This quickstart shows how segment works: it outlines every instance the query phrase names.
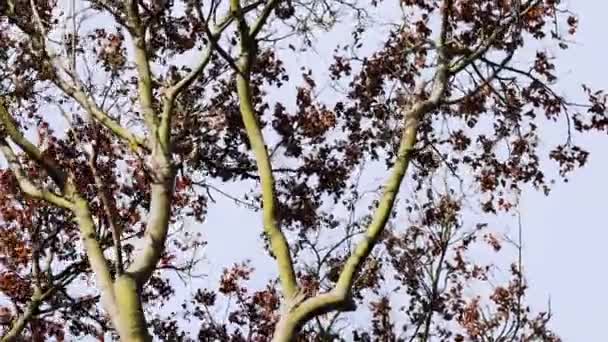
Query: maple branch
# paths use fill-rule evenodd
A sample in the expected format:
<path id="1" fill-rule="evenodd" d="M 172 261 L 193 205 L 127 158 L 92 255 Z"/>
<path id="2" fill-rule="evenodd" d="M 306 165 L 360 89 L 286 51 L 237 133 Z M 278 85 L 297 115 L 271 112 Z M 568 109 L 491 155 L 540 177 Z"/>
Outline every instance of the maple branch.
<path id="1" fill-rule="evenodd" d="M 275 185 L 271 164 L 263 135 L 258 123 L 252 97 L 250 79 L 251 67 L 255 60 L 256 48 L 255 38 L 251 36 L 248 25 L 242 12 L 239 0 L 231 0 L 230 5 L 232 11 L 237 18 L 240 37 L 240 57 L 237 64 L 239 69 L 236 73 L 237 89 L 241 114 L 247 135 L 257 164 L 261 185 L 263 209 L 263 225 L 270 242 L 270 247 L 277 260 L 280 280 L 284 297 L 290 300 L 296 297 L 298 289 L 292 258 L 288 242 L 277 221 Z"/>

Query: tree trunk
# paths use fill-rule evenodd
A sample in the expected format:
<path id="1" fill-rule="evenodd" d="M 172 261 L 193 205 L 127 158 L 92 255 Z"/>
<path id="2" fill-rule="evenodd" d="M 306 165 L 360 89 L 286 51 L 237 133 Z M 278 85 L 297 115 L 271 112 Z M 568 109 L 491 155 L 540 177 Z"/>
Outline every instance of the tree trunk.
<path id="1" fill-rule="evenodd" d="M 287 314 L 281 317 L 275 328 L 273 336 L 272 342 L 290 342 L 294 341 L 297 335 L 298 327 L 298 323 L 291 315 Z"/>
<path id="2" fill-rule="evenodd" d="M 149 342 L 153 340 L 148 333 L 140 295 L 135 279 L 127 275 L 123 275 L 115 281 L 114 288 L 117 311 L 112 320 L 117 331 L 120 337 L 121 342 Z"/>

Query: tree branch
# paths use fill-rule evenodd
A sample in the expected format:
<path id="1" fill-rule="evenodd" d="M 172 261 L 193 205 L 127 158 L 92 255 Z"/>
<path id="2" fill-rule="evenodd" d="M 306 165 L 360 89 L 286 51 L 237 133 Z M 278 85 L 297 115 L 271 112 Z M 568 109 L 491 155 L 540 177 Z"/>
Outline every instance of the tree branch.
<path id="1" fill-rule="evenodd" d="M 19 130 L 16 125 L 14 119 L 10 114 L 3 99 L 0 98 L 0 123 L 5 132 L 16 145 L 20 147 L 29 157 L 42 166 L 60 189 L 62 190 L 65 185 L 67 177 L 65 173 L 61 171 L 57 164 L 49 158 L 45 157 L 39 149 L 27 139 L 25 137 Z"/>
<path id="2" fill-rule="evenodd" d="M 296 331 L 304 324 L 313 317 L 336 310 L 354 310 L 355 304 L 350 297 L 352 287 L 356 276 L 379 239 L 391 214 L 396 198 L 413 153 L 419 124 L 423 117 L 437 108 L 442 102 L 447 89 L 449 77 L 449 57 L 445 50 L 446 45 L 449 15 L 451 10 L 452 0 L 445 0 L 442 7 L 443 18 L 441 31 L 438 44 L 439 66 L 434 78 L 433 91 L 428 99 L 419 99 L 404 115 L 405 121 L 396 160 L 389 178 L 385 184 L 382 197 L 362 240 L 358 243 L 354 251 L 346 261 L 335 286 L 331 291 L 303 300 L 293 307 L 292 311 L 281 317 L 275 330 L 274 342 L 286 342 L 294 339 Z M 417 93 L 422 93 L 424 83 L 421 88 Z"/>
<path id="3" fill-rule="evenodd" d="M 237 89 L 240 105 L 240 110 L 247 135 L 256 160 L 261 183 L 263 210 L 263 219 L 264 229 L 270 241 L 270 247 L 277 260 L 280 280 L 284 297 L 290 300 L 295 299 L 298 292 L 298 287 L 289 245 L 277 221 L 275 187 L 271 164 L 263 135 L 257 121 L 250 85 L 250 69 L 255 60 L 256 50 L 256 41 L 251 35 L 240 5 L 239 0 L 230 0 L 231 10 L 237 18 L 240 37 L 240 57 L 238 63 L 239 69 L 236 73 L 237 83 Z"/>
<path id="4" fill-rule="evenodd" d="M 69 209 L 73 208 L 73 203 L 67 199 L 53 192 L 39 188 L 30 181 L 28 177 L 22 169 L 17 157 L 8 143 L 4 138 L 0 138 L 0 150 L 6 159 L 12 171 L 16 178 L 20 188 L 25 194 L 32 198 L 43 200 L 58 207 Z"/>
<path id="5" fill-rule="evenodd" d="M 150 69 L 149 60 L 145 40 L 146 30 L 141 21 L 139 10 L 139 5 L 137 0 L 129 0 L 127 3 L 127 9 L 129 24 L 133 42 L 134 58 L 138 75 L 138 86 L 140 105 L 144 115 L 144 119 L 151 135 L 150 149 L 153 149 L 158 142 L 166 153 L 170 150 L 169 143 L 170 137 L 168 132 L 163 132 L 159 131 L 159 119 L 154 109 L 153 102 L 152 73 Z M 171 128 L 167 126 L 168 131 Z"/>
<path id="6" fill-rule="evenodd" d="M 272 12 L 276 7 L 281 0 L 268 0 L 261 13 L 251 28 L 249 35 L 254 40 L 260 32 L 267 21 L 269 17 Z"/>
<path id="7" fill-rule="evenodd" d="M 208 34 L 209 42 L 199 62 L 192 71 L 178 82 L 165 91 L 165 97 L 159 130 L 162 134 L 166 134 L 170 135 L 170 131 L 172 112 L 174 104 L 176 98 L 196 80 L 203 72 L 211 59 L 213 50 L 223 31 L 228 28 L 230 24 L 234 19 L 233 13 L 227 13 L 224 17 L 215 27 L 213 30 L 210 30 L 207 23 L 205 23 L 205 27 Z M 202 21 L 202 14 L 200 10 L 200 6 L 198 6 L 200 16 Z"/>
<path id="8" fill-rule="evenodd" d="M 73 193 L 74 203 L 73 212 L 75 216 L 75 220 L 79 227 L 81 235 L 86 252 L 87 258 L 96 278 L 101 294 L 102 302 L 113 318 L 117 311 L 114 293 L 113 280 L 109 270 L 108 264 L 98 240 L 97 239 L 95 227 L 87 200 L 82 197 L 79 194 Z"/>
<path id="9" fill-rule="evenodd" d="M 30 4 L 34 14 L 34 18 L 36 29 L 33 30 L 25 26 L 18 20 L 14 18 L 15 12 L 10 7 L 3 13 L 13 20 L 23 33 L 38 41 L 42 45 L 42 49 L 46 56 L 41 56 L 43 59 L 42 63 L 48 64 L 52 71 L 52 82 L 68 96 L 73 99 L 85 109 L 88 114 L 129 144 L 133 150 L 139 147 L 145 147 L 144 141 L 130 132 L 107 114 L 84 92 L 82 85 L 75 74 L 76 70 L 69 70 L 57 59 L 57 55 L 47 43 L 47 34 L 42 23 L 34 2 L 32 0 Z M 70 77 L 74 83 L 69 82 L 60 75 L 60 70 Z"/>
<path id="10" fill-rule="evenodd" d="M 114 204 L 111 200 L 106 191 L 106 187 L 97 170 L 97 155 L 96 146 L 93 146 L 90 158 L 89 159 L 89 168 L 90 168 L 96 183 L 103 206 L 105 215 L 111 231 L 114 245 L 116 264 L 116 271 L 119 276 L 123 273 L 123 265 L 121 239 L 122 226 L 118 223 L 119 215 Z"/>

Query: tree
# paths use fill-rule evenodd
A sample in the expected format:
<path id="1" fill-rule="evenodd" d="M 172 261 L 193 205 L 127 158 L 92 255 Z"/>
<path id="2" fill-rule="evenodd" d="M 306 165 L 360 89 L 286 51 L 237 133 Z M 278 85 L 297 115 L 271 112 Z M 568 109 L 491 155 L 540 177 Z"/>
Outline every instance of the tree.
<path id="1" fill-rule="evenodd" d="M 504 286 L 494 286 L 486 301 L 492 309 L 483 311 L 482 295 L 468 299 L 463 290 L 468 284 L 488 280 L 489 265 L 480 265 L 465 256 L 476 240 L 498 251 L 503 244 L 482 222 L 465 221 L 464 202 L 478 203 L 488 217 L 515 210 L 514 194 L 528 183 L 548 194 L 553 166 L 544 160 L 538 143 L 545 125 L 562 117 L 567 121 L 567 138 L 550 152 L 562 176 L 585 164 L 589 153 L 574 144 L 573 135 L 608 129 L 605 94 L 585 87 L 586 103 L 573 103 L 557 93 L 554 59 L 548 50 L 539 50 L 531 59 L 525 55 L 539 42 L 565 49 L 578 21 L 555 0 L 501 1 L 427 0 L 399 2 L 400 13 L 379 49 L 366 54 L 367 32 L 374 29 L 373 7 L 391 5 L 379 2 L 318 1 L 139 1 L 87 0 L 66 6 L 52 1 L 14 0 L 0 4 L 2 95 L 0 105 L 1 149 L 8 165 L 2 174 L 3 260 L 2 290 L 16 308 L 7 311 L 6 341 L 25 333 L 36 339 L 64 336 L 65 321 L 72 335 L 101 335 L 112 328 L 122 341 L 149 341 L 153 334 L 163 340 L 188 340 L 176 319 L 152 318 L 145 308 L 151 301 L 165 301 L 176 292 L 164 269 L 189 273 L 197 263 L 189 255 L 205 243 L 182 227 L 187 219 L 202 223 L 213 193 L 228 195 L 209 181 L 254 183 L 254 187 L 234 200 L 262 212 L 264 246 L 276 261 L 278 280 L 255 292 L 243 285 L 254 270 L 246 263 L 227 269 L 217 290 L 202 289 L 182 307 L 201 323 L 198 340 L 264 340 L 283 341 L 346 338 L 335 326 L 344 313 L 369 304 L 373 320 L 368 332 L 355 328 L 350 338 L 358 340 L 531 340 L 554 341 L 558 338 L 548 330 L 549 312 L 534 317 L 524 302 L 525 288 L 521 260 L 511 266 L 512 279 Z M 294 107 L 272 95 L 279 88 L 292 87 L 294 75 L 282 62 L 314 46 L 317 33 L 338 26 L 341 18 L 357 18 L 348 46 L 337 49 L 328 72 L 333 83 L 347 89 L 328 101 L 317 96 L 318 67 L 303 66 L 303 84 L 296 88 Z M 373 168 L 389 170 L 377 198 L 370 202 L 359 192 L 361 174 Z M 381 285 L 398 285 L 393 292 L 407 295 L 405 331 L 398 332 L 390 313 L 394 298 L 380 292 Z M 219 322 L 210 309 L 221 296 L 236 298 L 228 322 Z M 411 184 L 413 201 L 396 203 L 403 182 Z M 81 287 L 94 275 L 95 287 L 83 295 L 69 286 Z M 405 227 L 397 214 L 410 216 L 410 227 Z M 342 214 L 352 218 L 345 223 L 336 218 Z M 84 312 L 89 319 L 78 323 Z"/>

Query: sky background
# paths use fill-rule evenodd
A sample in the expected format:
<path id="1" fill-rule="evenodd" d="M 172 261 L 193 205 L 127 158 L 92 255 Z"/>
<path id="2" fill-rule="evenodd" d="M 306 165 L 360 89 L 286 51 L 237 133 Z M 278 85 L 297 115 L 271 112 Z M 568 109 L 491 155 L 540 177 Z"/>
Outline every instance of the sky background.
<path id="1" fill-rule="evenodd" d="M 605 263 L 608 258 L 608 235 L 606 215 L 608 211 L 608 201 L 604 198 L 608 190 L 608 162 L 607 155 L 608 141 L 605 136 L 594 135 L 575 141 L 586 146 L 591 153 L 588 165 L 573 174 L 568 183 L 557 183 L 549 197 L 533 191 L 524 192 L 521 207 L 525 249 L 524 259 L 531 288 L 529 300 L 538 307 L 546 304 L 549 297 L 554 315 L 553 326 L 565 341 L 583 341 L 596 342 L 607 341 L 606 321 L 608 270 Z M 605 14 L 608 10 L 608 3 L 604 1 L 581 0 L 568 2 L 568 7 L 580 16 L 580 29 L 576 37 L 576 43 L 568 50 L 559 54 L 560 84 L 568 94 L 580 94 L 580 83 L 584 82 L 596 88 L 608 89 L 608 71 L 605 66 L 608 56 L 608 47 L 605 42 L 608 24 Z"/>

